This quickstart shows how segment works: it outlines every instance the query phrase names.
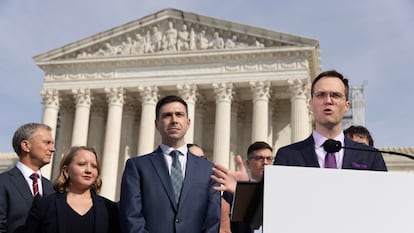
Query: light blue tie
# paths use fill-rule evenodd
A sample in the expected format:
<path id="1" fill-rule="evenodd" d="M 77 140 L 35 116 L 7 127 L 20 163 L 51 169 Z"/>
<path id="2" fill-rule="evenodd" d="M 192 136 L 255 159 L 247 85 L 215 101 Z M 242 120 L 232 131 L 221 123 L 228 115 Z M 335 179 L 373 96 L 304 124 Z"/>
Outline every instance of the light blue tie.
<path id="1" fill-rule="evenodd" d="M 183 181 L 183 177 L 182 172 L 181 165 L 179 160 L 178 157 L 181 153 L 177 150 L 174 150 L 170 152 L 170 154 L 172 157 L 171 176 L 172 184 L 173 186 L 176 199 L 177 204 L 180 196 L 181 190 L 181 189 Z"/>

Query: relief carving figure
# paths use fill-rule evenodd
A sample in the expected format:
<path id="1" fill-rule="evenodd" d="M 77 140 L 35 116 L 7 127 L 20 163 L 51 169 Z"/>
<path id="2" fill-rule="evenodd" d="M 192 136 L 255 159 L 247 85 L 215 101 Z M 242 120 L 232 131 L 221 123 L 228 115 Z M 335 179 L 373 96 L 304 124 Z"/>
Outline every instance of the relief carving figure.
<path id="1" fill-rule="evenodd" d="M 207 49 L 209 45 L 208 40 L 206 37 L 206 33 L 203 29 L 199 34 L 198 41 L 198 49 L 204 50 L 202 49 Z"/>
<path id="2" fill-rule="evenodd" d="M 119 50 L 120 54 L 126 55 L 131 54 L 132 48 L 133 43 L 131 37 L 127 37 L 127 40 L 122 42 L 118 50 Z"/>
<path id="3" fill-rule="evenodd" d="M 189 49 L 191 50 L 195 50 L 196 48 L 196 36 L 193 28 L 192 27 L 190 31 L 189 42 Z"/>
<path id="4" fill-rule="evenodd" d="M 94 53 L 93 56 L 105 56 L 106 52 L 101 48 L 99 48 L 99 50 Z"/>
<path id="5" fill-rule="evenodd" d="M 223 38 L 220 37 L 218 32 L 214 32 L 213 37 L 213 38 L 210 43 L 209 46 L 209 48 L 217 49 L 221 49 L 224 48 L 224 42 Z"/>
<path id="6" fill-rule="evenodd" d="M 265 47 L 263 43 L 261 43 L 257 40 L 255 40 L 254 46 L 260 48 L 264 48 Z"/>
<path id="7" fill-rule="evenodd" d="M 182 28 L 178 33 L 177 48 L 178 51 L 184 50 L 188 50 L 189 48 L 189 34 L 187 30 L 187 26 L 184 24 L 183 23 Z"/>
<path id="8" fill-rule="evenodd" d="M 153 53 L 154 51 L 152 45 L 151 37 L 150 32 L 151 31 L 147 31 L 145 38 L 145 43 L 144 45 L 145 53 Z"/>
<path id="9" fill-rule="evenodd" d="M 153 51 L 155 52 L 160 51 L 162 47 L 161 48 L 162 42 L 162 34 L 159 30 L 158 27 L 154 26 L 153 29 L 153 33 L 151 37 L 151 46 Z"/>
<path id="10" fill-rule="evenodd" d="M 146 45 L 145 37 L 141 36 L 141 34 L 137 33 L 136 35 L 136 39 L 133 44 L 132 47 L 132 53 L 135 54 L 141 54 L 145 53 L 145 43 Z"/>
<path id="11" fill-rule="evenodd" d="M 174 27 L 172 22 L 170 20 L 168 23 L 168 28 L 166 32 L 165 31 L 164 42 L 164 46 L 163 46 L 165 50 L 174 51 L 178 50 L 177 49 L 176 47 L 177 41 L 177 31 Z"/>
<path id="12" fill-rule="evenodd" d="M 236 47 L 236 43 L 237 37 L 236 35 L 233 35 L 232 38 L 228 38 L 226 41 L 225 46 L 225 48 L 231 49 Z"/>
<path id="13" fill-rule="evenodd" d="M 104 55 L 107 55 L 112 56 L 117 54 L 117 48 L 112 46 L 110 43 L 105 43 L 105 48 L 106 46 L 105 52 L 106 54 Z"/>

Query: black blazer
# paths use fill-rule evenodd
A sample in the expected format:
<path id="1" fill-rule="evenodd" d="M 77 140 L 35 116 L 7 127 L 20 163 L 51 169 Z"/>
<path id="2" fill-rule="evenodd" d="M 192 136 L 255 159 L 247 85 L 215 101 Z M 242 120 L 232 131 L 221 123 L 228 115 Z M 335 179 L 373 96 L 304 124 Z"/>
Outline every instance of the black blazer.
<path id="1" fill-rule="evenodd" d="M 55 193 L 35 200 L 27 218 L 25 226 L 25 232 L 28 233 L 71 233 L 66 231 L 66 222 L 64 218 L 65 214 L 66 193 Z M 95 229 L 94 233 L 113 233 L 120 232 L 117 204 L 101 196 L 96 195 L 93 191 L 91 191 L 93 203 L 95 210 Z"/>
<path id="2" fill-rule="evenodd" d="M 34 199 L 29 186 L 20 170 L 16 167 L 13 168 L 0 174 L 0 233 L 9 233 L 20 232 L 21 228 L 24 224 L 28 213 L 32 205 L 33 199 Z M 50 181 L 42 176 L 43 196 L 54 192 Z"/>
<path id="3" fill-rule="evenodd" d="M 355 142 L 345 137 L 344 141 L 345 147 L 375 150 L 373 151 L 362 151 L 349 149 L 345 149 L 343 160 L 342 169 L 368 170 L 379 171 L 388 171 L 381 153 L 378 151 L 364 144 Z M 274 163 L 274 165 L 296 166 L 307 167 L 319 167 L 317 156 L 314 149 L 315 142 L 311 134 L 311 136 L 304 140 L 281 148 L 277 151 Z"/>

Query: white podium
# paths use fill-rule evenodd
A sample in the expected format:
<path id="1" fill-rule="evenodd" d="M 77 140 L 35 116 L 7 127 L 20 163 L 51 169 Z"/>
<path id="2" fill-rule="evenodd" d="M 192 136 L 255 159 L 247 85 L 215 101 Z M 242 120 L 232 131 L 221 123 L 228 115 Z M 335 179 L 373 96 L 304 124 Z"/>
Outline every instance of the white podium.
<path id="1" fill-rule="evenodd" d="M 414 174 L 398 172 L 383 172 L 329 169 L 278 166 L 266 166 L 265 171 L 264 184 L 263 233 L 301 233 L 305 232 L 318 233 L 402 233 L 414 232 Z"/>

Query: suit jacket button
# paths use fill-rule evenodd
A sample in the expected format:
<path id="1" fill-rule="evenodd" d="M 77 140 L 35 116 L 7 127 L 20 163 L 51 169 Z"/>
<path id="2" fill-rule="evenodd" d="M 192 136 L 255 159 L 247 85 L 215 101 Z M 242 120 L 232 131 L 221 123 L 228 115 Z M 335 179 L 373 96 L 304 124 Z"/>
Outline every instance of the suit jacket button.
<path id="1" fill-rule="evenodd" d="M 178 223 L 180 222 L 180 219 L 176 219 L 175 222 Z"/>

